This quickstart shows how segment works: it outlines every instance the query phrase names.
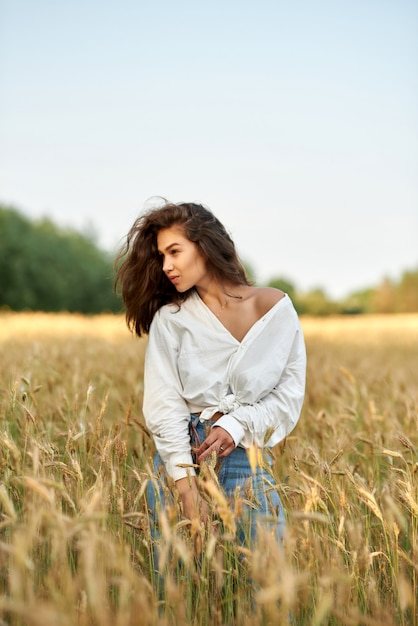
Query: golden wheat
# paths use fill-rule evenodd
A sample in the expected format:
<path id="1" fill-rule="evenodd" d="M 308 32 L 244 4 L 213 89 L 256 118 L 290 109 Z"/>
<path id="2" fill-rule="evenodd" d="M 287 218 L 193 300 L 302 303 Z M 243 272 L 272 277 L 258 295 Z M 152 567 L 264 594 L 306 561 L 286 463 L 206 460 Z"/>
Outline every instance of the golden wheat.
<path id="1" fill-rule="evenodd" d="M 132 338 L 121 317 L 6 313 L 0 316 L 0 464 L 2 479 L 0 489 L 0 623 L 16 626 L 115 626 L 190 624 L 197 626 L 281 624 L 407 626 L 417 624 L 418 556 L 418 315 L 302 319 L 308 350 L 307 394 L 302 417 L 294 433 L 276 448 L 273 468 L 289 520 L 284 547 L 279 547 L 266 526 L 260 528 L 257 545 L 250 549 L 236 544 L 232 536 L 243 504 L 238 499 L 229 505 L 219 489 L 212 466 L 206 469 L 205 494 L 213 503 L 213 517 L 207 529 L 182 521 L 175 497 L 161 517 L 161 539 L 153 546 L 146 497 L 148 485 L 159 486 L 152 469 L 153 444 L 144 425 L 141 411 L 144 341 Z M 157 553 L 163 577 L 153 571 Z M 251 450 L 251 463 L 257 464 L 261 455 Z"/>

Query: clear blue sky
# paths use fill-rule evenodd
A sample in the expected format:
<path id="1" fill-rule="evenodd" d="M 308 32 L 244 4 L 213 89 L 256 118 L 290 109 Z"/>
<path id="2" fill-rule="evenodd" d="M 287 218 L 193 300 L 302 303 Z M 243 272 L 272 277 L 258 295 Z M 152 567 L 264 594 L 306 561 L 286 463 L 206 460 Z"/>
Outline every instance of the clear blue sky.
<path id="1" fill-rule="evenodd" d="M 336 298 L 356 289 L 376 284 L 386 275 L 397 279 L 404 270 L 418 267 L 418 3 L 411 0 L 287 0 L 230 1 L 138 0 L 0 0 L 0 201 L 14 205 L 33 218 L 48 215 L 59 224 L 82 229 L 93 224 L 102 245 L 111 248 L 119 242 L 150 196 L 161 195 L 173 201 L 199 201 L 210 207 L 232 233 L 241 256 L 253 266 L 260 282 L 275 276 L 287 276 L 302 290 L 320 286 Z"/>

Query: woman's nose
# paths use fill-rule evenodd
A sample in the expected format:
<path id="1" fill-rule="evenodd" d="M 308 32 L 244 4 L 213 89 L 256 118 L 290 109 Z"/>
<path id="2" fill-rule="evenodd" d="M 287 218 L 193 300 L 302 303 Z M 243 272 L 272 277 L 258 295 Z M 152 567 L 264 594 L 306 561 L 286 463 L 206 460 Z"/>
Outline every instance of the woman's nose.
<path id="1" fill-rule="evenodd" d="M 166 258 L 163 263 L 163 271 L 166 273 L 171 270 L 173 269 L 173 265 L 172 261 Z"/>

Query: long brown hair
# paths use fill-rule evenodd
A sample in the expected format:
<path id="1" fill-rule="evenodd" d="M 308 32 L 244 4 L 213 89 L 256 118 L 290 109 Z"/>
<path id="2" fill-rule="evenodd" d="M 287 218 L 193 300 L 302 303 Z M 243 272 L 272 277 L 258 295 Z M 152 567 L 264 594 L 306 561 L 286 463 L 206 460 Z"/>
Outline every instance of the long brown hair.
<path id="1" fill-rule="evenodd" d="M 212 212 L 200 204 L 188 203 L 167 203 L 160 207 L 145 211 L 134 223 L 127 236 L 126 240 L 115 261 L 116 270 L 115 289 L 121 293 L 124 302 L 127 325 L 139 336 L 148 332 L 155 313 L 166 303 L 175 303 L 180 306 L 193 292 L 194 288 L 182 293 L 178 292 L 162 271 L 162 259 L 158 252 L 157 243 L 157 235 L 160 230 L 178 225 L 183 228 L 185 236 L 192 242 L 196 244 L 206 263 L 208 270 L 216 280 L 234 285 L 249 285 L 245 271 L 237 255 L 233 241 L 225 228 Z"/>

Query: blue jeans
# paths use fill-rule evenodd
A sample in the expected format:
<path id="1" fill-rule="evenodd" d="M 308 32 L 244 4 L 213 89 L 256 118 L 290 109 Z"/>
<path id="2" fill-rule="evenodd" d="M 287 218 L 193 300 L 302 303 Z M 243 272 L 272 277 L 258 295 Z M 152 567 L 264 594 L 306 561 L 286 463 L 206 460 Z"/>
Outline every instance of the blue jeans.
<path id="1" fill-rule="evenodd" d="M 257 524 L 261 524 L 275 534 L 278 541 L 282 542 L 285 526 L 285 519 L 282 504 L 271 471 L 271 465 L 272 461 L 270 455 L 263 453 L 263 467 L 258 467 L 252 472 L 245 448 L 237 447 L 226 458 L 219 458 L 216 468 L 219 484 L 231 502 L 241 501 L 240 510 L 236 520 L 237 524 L 237 539 L 244 545 L 249 547 L 256 537 Z M 151 531 L 155 538 L 158 534 L 156 528 L 158 521 L 158 509 L 164 506 L 166 500 L 163 487 L 160 482 L 157 494 L 151 480 L 148 485 L 147 495 L 151 518 Z M 198 447 L 206 438 L 207 429 L 213 427 L 215 422 L 200 422 L 198 416 L 192 414 L 190 422 L 191 440 L 192 447 Z M 156 476 L 163 476 L 163 464 L 160 456 L 157 452 L 154 461 L 154 471 Z"/>

